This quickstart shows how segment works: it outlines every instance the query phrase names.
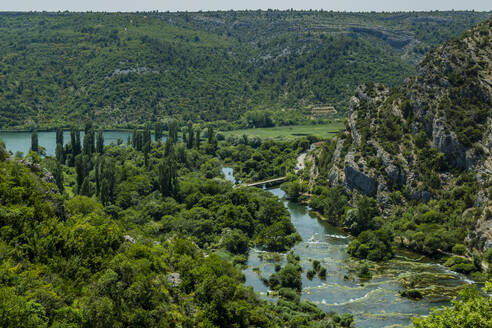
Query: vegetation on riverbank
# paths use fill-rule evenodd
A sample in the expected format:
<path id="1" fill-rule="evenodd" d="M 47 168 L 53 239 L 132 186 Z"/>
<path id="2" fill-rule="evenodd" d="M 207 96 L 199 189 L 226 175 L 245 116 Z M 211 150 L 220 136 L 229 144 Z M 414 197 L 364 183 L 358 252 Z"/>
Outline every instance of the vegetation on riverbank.
<path id="1" fill-rule="evenodd" d="M 42 158 L 34 152 L 27 154 L 25 163 L 12 159 L 0 146 L 0 184 L 2 199 L 0 206 L 2 257 L 0 292 L 0 314 L 13 327 L 48 327 L 60 325 L 83 326 L 131 326 L 154 327 L 172 325 L 221 327 L 242 326 L 281 327 L 295 323 L 299 327 L 350 327 L 350 316 L 327 315 L 314 305 L 286 297 L 277 304 L 260 301 L 251 289 L 244 287 L 240 266 L 251 244 L 255 244 L 269 250 L 282 251 L 289 249 L 299 238 L 282 203 L 269 193 L 257 188 L 235 188 L 221 177 L 220 163 L 214 156 L 217 146 L 213 130 L 209 130 L 206 141 L 178 141 L 176 124 L 172 124 L 167 142 L 151 142 L 149 129 L 136 132 L 129 144 L 102 146 L 101 136 L 92 125 L 88 124 L 82 141 L 77 130 L 72 130 L 71 141 L 66 147 L 58 147 L 57 156 Z M 54 174 L 42 170 L 42 166 L 48 167 Z M 63 143 L 58 133 L 57 142 Z"/>
<path id="2" fill-rule="evenodd" d="M 457 327 L 464 327 L 483 328 L 490 327 L 492 320 L 492 298 L 488 295 L 484 295 L 474 287 L 468 287 L 459 293 L 460 299 L 454 300 L 452 306 L 437 310 L 433 310 L 429 316 L 421 318 L 412 319 L 414 328 L 434 328 Z M 492 291 L 492 282 L 487 282 L 485 289 L 488 293 Z"/>

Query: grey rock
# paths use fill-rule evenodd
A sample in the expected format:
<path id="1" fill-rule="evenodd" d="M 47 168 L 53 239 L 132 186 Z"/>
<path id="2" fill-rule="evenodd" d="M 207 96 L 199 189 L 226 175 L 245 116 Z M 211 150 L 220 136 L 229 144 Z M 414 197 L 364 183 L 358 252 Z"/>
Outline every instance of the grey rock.
<path id="1" fill-rule="evenodd" d="M 167 275 L 167 280 L 170 285 L 174 287 L 178 287 L 181 283 L 180 273 L 171 273 Z"/>
<path id="2" fill-rule="evenodd" d="M 480 190 L 477 195 L 477 197 L 474 203 L 474 207 L 482 207 L 486 205 L 487 205 L 488 199 L 488 198 L 485 191 L 484 190 Z"/>
<path id="3" fill-rule="evenodd" d="M 428 202 L 432 199 L 433 195 L 431 192 L 427 191 L 415 191 L 411 193 L 411 198 L 415 200 L 426 202 Z"/>
<path id="4" fill-rule="evenodd" d="M 406 174 L 397 166 L 393 164 L 391 164 L 385 168 L 385 172 L 390 179 L 394 185 L 403 186 L 406 182 Z"/>
<path id="5" fill-rule="evenodd" d="M 444 124 L 440 119 L 435 119 L 433 125 L 433 143 L 435 147 L 445 154 L 446 160 L 453 166 L 464 169 L 468 169 L 471 163 L 467 158 L 466 148 L 461 143 L 453 132 L 449 132 L 445 130 Z"/>
<path id="6" fill-rule="evenodd" d="M 345 181 L 347 185 L 350 189 L 356 189 L 363 194 L 369 196 L 373 196 L 377 193 L 377 189 L 378 185 L 376 180 L 360 171 L 348 163 L 346 163 L 344 169 L 345 177 L 346 177 Z"/>

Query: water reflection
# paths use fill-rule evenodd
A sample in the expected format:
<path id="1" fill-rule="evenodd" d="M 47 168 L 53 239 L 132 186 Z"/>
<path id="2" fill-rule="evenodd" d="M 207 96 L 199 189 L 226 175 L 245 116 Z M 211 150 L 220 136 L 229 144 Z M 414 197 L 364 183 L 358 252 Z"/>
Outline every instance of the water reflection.
<path id="1" fill-rule="evenodd" d="M 4 141 L 7 149 L 14 154 L 18 151 L 23 153 L 25 155 L 29 152 L 31 145 L 31 132 L 8 132 L 4 131 L 0 133 L 0 139 Z M 45 148 L 47 156 L 54 156 L 56 148 L 56 132 L 52 131 L 42 131 L 38 133 L 39 145 Z M 123 143 L 127 143 L 128 137 L 132 135 L 132 131 L 103 131 L 104 140 L 104 144 L 108 145 L 112 143 L 117 143 L 118 139 L 122 139 Z M 68 144 L 70 141 L 70 131 L 64 131 L 64 144 Z M 84 131 L 81 131 L 81 143 L 85 134 Z M 155 140 L 154 135 L 152 135 L 152 140 Z M 162 138 L 165 140 L 166 136 Z"/>

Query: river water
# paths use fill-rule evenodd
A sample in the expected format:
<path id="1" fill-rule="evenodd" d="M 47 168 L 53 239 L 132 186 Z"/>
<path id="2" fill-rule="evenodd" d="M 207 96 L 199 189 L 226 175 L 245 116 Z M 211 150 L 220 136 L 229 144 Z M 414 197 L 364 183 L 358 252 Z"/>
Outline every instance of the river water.
<path id="1" fill-rule="evenodd" d="M 0 139 L 4 141 L 7 149 L 8 150 L 15 154 L 18 151 L 22 152 L 25 156 L 29 152 L 31 145 L 31 132 L 10 132 L 2 131 L 0 134 Z M 38 139 L 40 147 L 44 147 L 48 156 L 54 156 L 56 148 L 56 132 L 52 131 L 42 131 L 38 133 Z M 132 131 L 103 131 L 104 140 L 104 144 L 108 145 L 112 143 L 117 143 L 118 139 L 121 139 L 126 144 L 128 137 L 132 135 Z M 64 144 L 70 143 L 70 131 L 64 131 Z M 81 143 L 83 142 L 83 138 L 85 134 L 84 131 L 81 131 Z M 152 135 L 152 140 L 155 140 L 154 135 Z M 166 136 L 162 138 L 165 140 Z"/>
<path id="2" fill-rule="evenodd" d="M 354 315 L 356 322 L 356 327 L 363 328 L 394 327 L 406 327 L 411 324 L 411 317 L 419 315 L 427 315 L 432 307 L 439 307 L 451 304 L 450 300 L 463 285 L 472 282 L 462 275 L 451 271 L 439 264 L 412 253 L 400 253 L 393 259 L 372 270 L 372 280 L 358 279 L 357 272 L 360 263 L 346 255 L 346 249 L 351 240 L 349 235 L 311 214 L 308 207 L 298 203 L 286 201 L 285 194 L 280 188 L 271 188 L 270 192 L 282 199 L 291 217 L 291 221 L 303 239 L 292 250 L 300 256 L 303 269 L 303 286 L 301 299 L 311 301 L 327 312 L 350 313 Z M 259 276 L 267 278 L 274 272 L 275 264 L 282 264 L 286 262 L 285 254 L 273 254 L 252 248 L 249 255 L 247 267 L 244 271 L 247 286 L 251 286 L 265 299 L 276 300 L 268 295 L 269 289 L 263 283 Z M 427 295 L 420 301 L 399 297 L 399 291 L 405 289 L 406 281 L 413 281 L 414 288 L 422 289 Z M 307 279 L 306 272 L 311 269 L 313 260 L 318 260 L 327 270 L 326 280 L 316 277 L 311 280 Z M 234 182 L 232 168 L 225 168 L 224 173 L 227 180 Z"/>

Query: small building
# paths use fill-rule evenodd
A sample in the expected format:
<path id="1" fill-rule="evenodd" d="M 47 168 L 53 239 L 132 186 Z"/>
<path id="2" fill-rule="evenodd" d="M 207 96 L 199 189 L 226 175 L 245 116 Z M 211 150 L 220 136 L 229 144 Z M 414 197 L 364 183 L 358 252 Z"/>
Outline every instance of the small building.
<path id="1" fill-rule="evenodd" d="M 337 111 L 334 106 L 321 106 L 317 107 L 313 107 L 311 110 L 312 115 L 317 117 L 324 116 L 334 115 L 337 114 Z"/>
<path id="2" fill-rule="evenodd" d="M 315 149 L 320 147 L 324 142 L 323 141 L 319 141 L 321 142 L 318 142 L 311 144 L 310 149 L 310 151 L 316 150 Z"/>

